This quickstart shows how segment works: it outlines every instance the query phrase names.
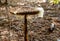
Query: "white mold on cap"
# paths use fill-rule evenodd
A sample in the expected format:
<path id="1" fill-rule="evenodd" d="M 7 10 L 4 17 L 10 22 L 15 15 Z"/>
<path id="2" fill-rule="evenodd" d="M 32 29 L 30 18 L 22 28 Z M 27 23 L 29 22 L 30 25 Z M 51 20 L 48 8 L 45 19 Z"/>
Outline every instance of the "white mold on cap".
<path id="1" fill-rule="evenodd" d="M 42 7 L 38 7 L 35 9 L 39 11 L 38 16 L 39 17 L 43 18 L 44 14 L 44 9 Z"/>

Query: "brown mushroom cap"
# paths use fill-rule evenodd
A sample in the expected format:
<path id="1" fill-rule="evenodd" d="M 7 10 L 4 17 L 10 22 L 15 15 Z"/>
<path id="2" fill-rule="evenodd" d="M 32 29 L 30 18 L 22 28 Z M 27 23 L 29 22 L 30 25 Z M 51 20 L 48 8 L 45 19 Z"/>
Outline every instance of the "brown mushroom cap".
<path id="1" fill-rule="evenodd" d="M 27 14 L 29 15 L 32 14 L 30 15 L 34 14 L 38 14 L 40 12 L 38 10 L 33 7 L 18 7 L 20 8 L 15 7 L 15 9 L 14 7 L 10 8 L 10 11 L 13 15 L 15 11 L 17 15 L 22 15 Z"/>

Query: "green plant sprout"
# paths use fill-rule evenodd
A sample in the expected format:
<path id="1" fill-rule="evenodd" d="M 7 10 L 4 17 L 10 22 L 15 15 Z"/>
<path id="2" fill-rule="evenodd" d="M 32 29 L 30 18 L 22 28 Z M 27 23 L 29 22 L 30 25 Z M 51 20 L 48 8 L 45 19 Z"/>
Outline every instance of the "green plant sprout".
<path id="1" fill-rule="evenodd" d="M 50 3 L 55 4 L 59 4 L 60 0 L 49 0 Z"/>

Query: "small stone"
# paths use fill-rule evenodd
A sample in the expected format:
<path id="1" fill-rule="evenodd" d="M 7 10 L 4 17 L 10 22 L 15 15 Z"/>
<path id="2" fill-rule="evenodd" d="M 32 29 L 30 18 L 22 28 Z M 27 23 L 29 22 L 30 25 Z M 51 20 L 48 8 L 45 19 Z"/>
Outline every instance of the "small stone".
<path id="1" fill-rule="evenodd" d="M 60 39 L 57 39 L 57 41 L 60 41 Z"/>

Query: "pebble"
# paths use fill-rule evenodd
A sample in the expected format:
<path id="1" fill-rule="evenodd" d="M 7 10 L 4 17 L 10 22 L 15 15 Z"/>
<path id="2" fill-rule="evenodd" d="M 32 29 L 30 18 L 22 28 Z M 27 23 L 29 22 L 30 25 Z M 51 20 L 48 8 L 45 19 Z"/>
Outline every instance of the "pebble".
<path id="1" fill-rule="evenodd" d="M 57 39 L 57 41 L 60 41 L 60 39 Z"/>

